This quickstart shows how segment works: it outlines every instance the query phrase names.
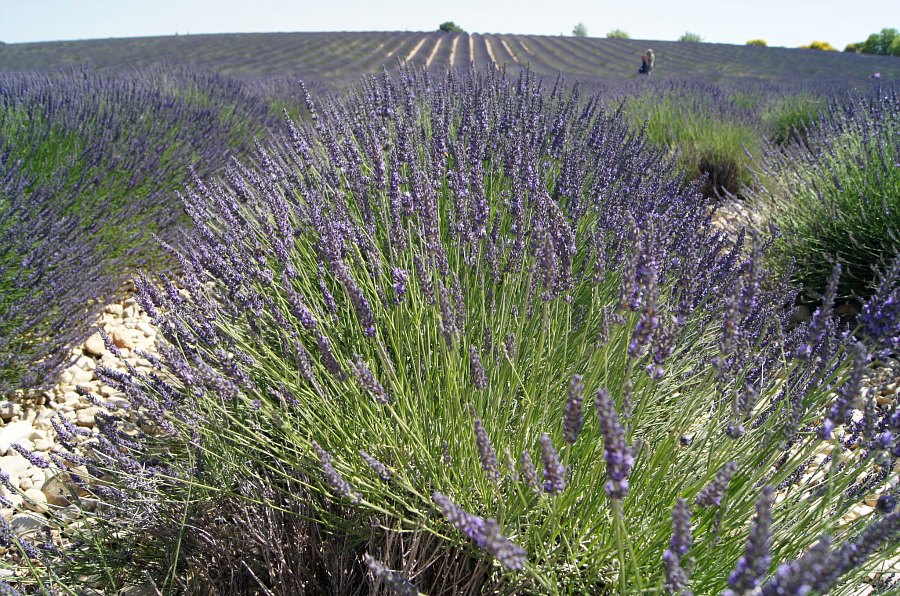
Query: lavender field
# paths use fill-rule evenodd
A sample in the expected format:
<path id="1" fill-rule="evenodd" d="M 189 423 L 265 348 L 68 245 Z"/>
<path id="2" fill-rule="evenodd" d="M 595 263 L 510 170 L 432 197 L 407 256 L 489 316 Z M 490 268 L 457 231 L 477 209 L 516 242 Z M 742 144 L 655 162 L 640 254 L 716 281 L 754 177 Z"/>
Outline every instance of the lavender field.
<path id="1" fill-rule="evenodd" d="M 900 593 L 900 406 L 900 59 L 802 50 L 617 39 L 397 32 L 210 35 L 0 45 L 0 594 L 886 594 Z M 650 43 L 659 57 L 652 78 L 637 75 L 637 59 Z"/>

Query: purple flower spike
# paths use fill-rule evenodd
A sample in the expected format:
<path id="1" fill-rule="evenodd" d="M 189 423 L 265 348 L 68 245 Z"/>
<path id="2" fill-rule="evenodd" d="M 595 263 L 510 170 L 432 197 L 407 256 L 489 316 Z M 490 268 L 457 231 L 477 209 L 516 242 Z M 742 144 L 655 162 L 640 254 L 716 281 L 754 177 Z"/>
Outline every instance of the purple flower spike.
<path id="1" fill-rule="evenodd" d="M 735 596 L 748 593 L 758 587 L 768 573 L 771 560 L 771 535 L 772 515 L 771 510 L 775 493 L 771 487 L 765 487 L 756 505 L 756 516 L 751 524 L 750 535 L 746 543 L 744 555 L 740 557 L 735 568 L 729 576 L 728 581 L 730 589 L 724 591 L 722 596 Z"/>
<path id="2" fill-rule="evenodd" d="M 720 505 L 731 479 L 738 468 L 734 462 L 727 462 L 716 475 L 713 480 L 698 493 L 696 499 L 696 503 L 702 507 L 706 508 Z"/>
<path id="3" fill-rule="evenodd" d="M 464 510 L 456 505 L 445 495 L 439 492 L 434 492 L 433 499 L 449 522 L 462 533 L 475 542 L 477 546 L 495 557 L 501 565 L 511 570 L 521 570 L 524 566 L 527 559 L 527 552 L 502 534 L 498 524 L 492 519 L 485 520 Z"/>
<path id="4" fill-rule="evenodd" d="M 680 557 L 684 556 L 690 548 L 692 543 L 691 520 L 691 513 L 684 499 L 679 499 L 673 511 L 673 534 L 671 540 L 671 550 Z"/>
<path id="5" fill-rule="evenodd" d="M 676 594 L 682 596 L 692 596 L 693 592 L 687 588 L 689 578 L 686 571 L 681 566 L 681 561 L 679 555 L 667 549 L 663 554 L 663 559 L 665 574 L 665 582 L 664 587 L 667 594 Z"/>
<path id="6" fill-rule="evenodd" d="M 565 408 L 565 412 L 563 426 L 565 441 L 570 444 L 575 443 L 583 423 L 583 396 L 584 386 L 581 375 L 576 374 L 571 377 L 571 384 Z"/>
<path id="7" fill-rule="evenodd" d="M 499 462 L 495 451 L 484 427 L 481 420 L 476 419 L 474 423 L 476 438 L 476 442 L 482 466 L 489 480 L 493 482 L 499 482 L 500 478 Z"/>
<path id="8" fill-rule="evenodd" d="M 383 463 L 373 456 L 364 451 L 360 451 L 361 456 L 375 473 L 384 481 L 389 481 L 392 476 L 391 470 Z"/>
<path id="9" fill-rule="evenodd" d="M 560 464 L 558 453 L 554 447 L 551 438 L 546 434 L 542 434 L 541 439 L 541 446 L 544 480 L 543 489 L 550 494 L 559 494 L 565 489 L 566 483 L 566 468 Z"/>
<path id="10" fill-rule="evenodd" d="M 595 409 L 604 439 L 604 452 L 607 475 L 609 479 L 604 486 L 607 496 L 612 499 L 623 499 L 629 493 L 629 485 L 627 477 L 634 463 L 633 456 L 629 447 L 626 442 L 624 430 L 618 419 L 614 403 L 605 389 L 597 390 L 595 401 Z"/>
<path id="11" fill-rule="evenodd" d="M 386 404 L 390 403 L 391 399 L 390 395 L 378 381 L 362 359 L 357 353 L 349 364 L 349 366 L 354 376 L 362 387 L 367 391 L 372 394 L 377 402 L 381 404 Z"/>
<path id="12" fill-rule="evenodd" d="M 45 469 L 49 468 L 50 464 L 45 460 L 20 444 L 18 443 L 12 443 L 10 447 L 19 453 L 33 465 L 38 468 Z"/>
<path id="13" fill-rule="evenodd" d="M 332 489 L 339 497 L 344 498 L 353 503 L 359 503 L 361 499 L 361 495 L 355 491 L 353 486 L 346 480 L 341 475 L 331 464 L 332 458 L 330 454 L 319 446 L 317 443 L 313 442 L 313 447 L 319 457 L 325 479 Z"/>
<path id="14" fill-rule="evenodd" d="M 420 590 L 406 578 L 396 571 L 390 569 L 369 554 L 365 554 L 364 559 L 367 566 L 375 578 L 381 581 L 388 593 L 397 596 L 418 596 Z"/>
<path id="15" fill-rule="evenodd" d="M 486 374 L 477 350 L 474 346 L 469 346 L 470 360 L 470 370 L 473 384 L 476 389 L 483 391 L 487 388 L 487 379 Z"/>
<path id="16" fill-rule="evenodd" d="M 528 452 L 523 450 L 519 462 L 519 471 L 526 484 L 533 490 L 539 493 L 541 489 L 540 484 L 534 464 Z"/>

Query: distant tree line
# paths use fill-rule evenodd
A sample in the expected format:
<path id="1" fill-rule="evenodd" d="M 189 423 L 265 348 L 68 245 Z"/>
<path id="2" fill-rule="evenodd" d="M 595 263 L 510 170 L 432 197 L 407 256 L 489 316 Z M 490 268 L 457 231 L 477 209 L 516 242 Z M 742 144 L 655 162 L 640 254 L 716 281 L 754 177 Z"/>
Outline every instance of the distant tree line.
<path id="1" fill-rule="evenodd" d="M 871 34 L 865 41 L 861 42 L 848 44 L 845 48 L 844 52 L 850 52 L 880 55 L 889 55 L 900 56 L 900 32 L 895 28 L 883 28 L 880 32 Z"/>

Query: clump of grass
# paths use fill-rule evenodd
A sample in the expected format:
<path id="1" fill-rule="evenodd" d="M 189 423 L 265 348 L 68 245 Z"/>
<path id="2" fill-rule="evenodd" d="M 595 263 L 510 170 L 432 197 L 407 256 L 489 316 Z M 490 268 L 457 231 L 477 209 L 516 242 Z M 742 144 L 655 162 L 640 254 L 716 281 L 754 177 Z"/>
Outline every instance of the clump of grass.
<path id="1" fill-rule="evenodd" d="M 214 511 L 257 512 L 261 503 L 303 524 L 275 521 L 289 542 L 305 549 L 304 531 L 321 533 L 319 556 L 348 563 L 343 576 L 324 563 L 298 573 L 331 573 L 332 587 L 345 580 L 437 593 L 617 593 L 745 590 L 786 580 L 773 570 L 808 551 L 826 532 L 834 538 L 816 551 L 830 562 L 817 589 L 853 584 L 885 556 L 876 548 L 896 531 L 897 516 L 840 521 L 853 506 L 887 484 L 880 448 L 867 425 L 851 426 L 845 407 L 857 397 L 866 352 L 850 348 L 825 309 L 789 334 L 784 331 L 794 293 L 762 268 L 762 243 L 756 238 L 730 243 L 711 231 L 703 197 L 674 177 L 672 165 L 622 120 L 557 88 L 548 95 L 526 70 L 515 82 L 493 70 L 460 80 L 453 71 L 441 82 L 404 69 L 396 80 L 367 81 L 358 93 L 321 111 L 309 100 L 310 121 L 258 151 L 255 166 L 230 170 L 225 181 L 201 183 L 184 198 L 195 228 L 178 251 L 184 296 L 172 282 L 140 279 L 141 301 L 164 335 L 162 373 L 98 371 L 144 413 L 144 433 L 104 414 L 90 458 L 90 490 L 101 503 L 89 519 L 107 531 L 44 560 L 59 584 L 92 576 L 101 590 L 112 591 L 146 568 L 160 586 L 175 586 L 202 542 L 222 555 L 208 567 L 251 570 L 240 579 L 273 590 L 284 554 L 255 534 L 270 523 L 223 523 Z M 805 475 L 823 446 L 840 462 Z M 873 441 L 865 456 L 847 458 L 843 453 L 858 441 Z M 196 591 L 210 591 L 217 581 L 194 574 Z M 258 551 L 279 555 L 266 565 Z"/>
<path id="2" fill-rule="evenodd" d="M 810 291 L 821 293 L 836 260 L 845 268 L 838 293 L 843 297 L 868 296 L 872 290 L 876 268 L 886 270 L 900 247 L 900 130 L 900 103 L 896 87 L 885 87 L 868 97 L 848 97 L 842 102 L 836 102 L 817 124 L 807 130 L 806 138 L 769 152 L 763 167 L 768 183 L 756 196 L 756 201 L 768 219 L 782 231 L 774 252 L 786 268 L 790 262 L 796 263 L 795 276 Z"/>
<path id="3" fill-rule="evenodd" d="M 747 113 L 736 105 L 719 90 L 696 85 L 661 88 L 627 98 L 623 104 L 630 121 L 638 127 L 646 122 L 646 133 L 652 141 L 677 153 L 679 163 L 690 178 L 703 179 L 702 191 L 705 196 L 716 197 L 726 192 L 735 195 L 743 195 L 745 189 L 752 181 L 751 167 L 760 147 L 760 135 Z"/>
<path id="4" fill-rule="evenodd" d="M 828 110 L 828 103 L 826 97 L 804 93 L 784 95 L 768 103 L 762 111 L 762 120 L 765 127 L 767 138 L 777 146 L 785 146 L 792 142 L 807 143 L 807 132 L 819 118 L 823 116 Z"/>

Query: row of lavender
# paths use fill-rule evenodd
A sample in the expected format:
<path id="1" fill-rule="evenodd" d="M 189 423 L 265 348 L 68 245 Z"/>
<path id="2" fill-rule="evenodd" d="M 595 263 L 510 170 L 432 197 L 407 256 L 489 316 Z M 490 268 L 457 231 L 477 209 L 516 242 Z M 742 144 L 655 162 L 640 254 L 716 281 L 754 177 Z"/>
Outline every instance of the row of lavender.
<path id="1" fill-rule="evenodd" d="M 196 166 L 198 174 L 222 169 L 229 153 L 245 143 L 268 123 L 268 105 L 248 94 L 241 85 L 222 77 L 196 74 L 186 70 L 148 69 L 127 74 L 103 75 L 84 70 L 58 74 L 0 72 L 0 395 L 53 382 L 64 354 L 63 345 L 85 338 L 88 322 L 117 287 L 127 279 L 126 269 L 153 265 L 160 253 L 150 235 L 154 233 L 166 235 L 185 215 L 172 193 L 185 182 L 189 167 Z"/>
<path id="2" fill-rule="evenodd" d="M 900 512 L 894 511 L 900 414 L 861 391 L 863 369 L 874 357 L 831 317 L 840 267 L 829 281 L 822 307 L 807 323 L 792 326 L 789 316 L 796 290 L 767 271 L 763 260 L 771 240 L 756 234 L 731 241 L 712 230 L 705 199 L 645 137 L 593 98 L 543 86 L 527 71 L 511 80 L 492 70 L 463 78 L 432 79 L 403 69 L 396 78 L 370 79 L 347 100 L 307 108 L 313 118 L 258 147 L 253 165 L 230 167 L 222 180 L 197 181 L 183 201 L 194 228 L 171 252 L 182 272 L 178 281 L 140 278 L 141 299 L 165 338 L 158 374 L 97 370 L 148 418 L 140 431 L 121 422 L 115 411 L 97 416 L 102 435 L 87 454 L 60 451 L 55 466 L 85 465 L 86 474 L 72 475 L 73 495 L 90 521 L 71 531 L 65 547 L 20 545 L 23 553 L 41 562 L 30 581 L 64 585 L 88 577 L 106 591 L 150 580 L 163 592 L 361 592 L 381 586 L 399 593 L 620 592 L 799 594 L 851 588 L 893 553 L 882 547 L 900 533 Z M 877 325 L 897 310 L 896 270 L 864 312 Z M 879 514 L 858 516 L 857 506 L 877 499 Z M 72 445 L 72 429 L 59 428 L 61 439 Z"/>

